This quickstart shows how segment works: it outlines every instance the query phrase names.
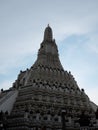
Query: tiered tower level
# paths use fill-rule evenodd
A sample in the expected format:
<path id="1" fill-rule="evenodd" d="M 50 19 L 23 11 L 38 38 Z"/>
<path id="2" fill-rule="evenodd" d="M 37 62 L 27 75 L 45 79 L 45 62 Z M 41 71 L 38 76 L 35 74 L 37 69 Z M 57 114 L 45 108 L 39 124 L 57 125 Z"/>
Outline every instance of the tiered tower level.
<path id="1" fill-rule="evenodd" d="M 26 130 L 47 129 L 51 130 L 54 129 L 58 129 L 60 130 L 62 127 L 62 119 L 61 115 L 62 111 L 66 111 L 65 115 L 66 121 L 66 127 L 75 127 L 76 123 L 75 123 L 82 111 L 86 111 L 84 112 L 92 117 L 93 115 L 93 111 L 90 105 L 89 97 L 85 94 L 84 89 L 80 90 L 74 78 L 71 74 L 71 73 L 64 70 L 59 59 L 58 49 L 55 40 L 53 39 L 53 35 L 51 27 L 48 25 L 45 30 L 44 35 L 44 37 L 39 49 L 38 54 L 37 60 L 35 61 L 34 65 L 32 65 L 30 69 L 28 69 L 25 71 L 21 71 L 16 81 L 13 86 L 13 87 L 18 89 L 19 93 L 10 116 L 9 123 L 9 130 Z"/>

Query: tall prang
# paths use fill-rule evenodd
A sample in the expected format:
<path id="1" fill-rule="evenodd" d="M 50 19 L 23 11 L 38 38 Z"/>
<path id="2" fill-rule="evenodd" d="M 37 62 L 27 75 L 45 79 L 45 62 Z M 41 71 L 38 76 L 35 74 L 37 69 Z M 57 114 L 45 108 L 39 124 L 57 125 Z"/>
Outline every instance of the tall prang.
<path id="1" fill-rule="evenodd" d="M 63 70 L 62 66 L 59 59 L 58 50 L 57 46 L 55 42 L 55 39 L 53 39 L 53 35 L 52 30 L 49 26 L 48 24 L 48 27 L 45 29 L 43 42 L 41 44 L 38 54 L 38 58 L 36 63 L 38 64 L 36 65 L 39 65 L 53 69 L 57 69 L 61 71 Z"/>
<path id="2" fill-rule="evenodd" d="M 48 24 L 48 28 L 47 26 L 44 33 L 44 38 L 42 44 L 41 42 L 40 48 L 38 52 L 38 56 L 36 61 L 33 66 L 32 66 L 30 70 L 30 74 L 26 82 L 27 83 L 31 83 L 29 82 L 33 80 L 33 78 L 37 78 L 41 80 L 42 79 L 51 80 L 55 81 L 54 80 L 58 81 L 60 79 L 61 81 L 60 76 L 61 74 L 63 77 L 64 71 L 59 59 L 58 49 L 56 43 L 55 44 L 55 39 L 53 39 L 53 35 L 52 30 Z"/>
<path id="3" fill-rule="evenodd" d="M 14 88 L 18 89 L 18 95 L 15 103 L 14 104 L 11 114 L 8 121 L 8 130 L 40 130 L 45 129 L 50 130 L 54 129 L 57 130 L 61 130 L 62 128 L 62 112 L 66 110 L 64 117 L 66 118 L 65 122 L 66 126 L 66 129 L 76 128 L 76 122 L 83 111 L 91 117 L 94 117 L 94 112 L 91 107 L 89 98 L 85 93 L 83 89 L 81 91 L 77 84 L 77 83 L 71 73 L 64 70 L 59 59 L 58 49 L 55 41 L 53 38 L 53 33 L 51 27 L 48 25 L 45 30 L 44 35 L 43 41 L 40 45 L 40 49 L 38 50 L 38 54 L 37 59 L 30 69 L 28 69 L 25 71 L 21 71 L 16 81 L 13 86 Z"/>

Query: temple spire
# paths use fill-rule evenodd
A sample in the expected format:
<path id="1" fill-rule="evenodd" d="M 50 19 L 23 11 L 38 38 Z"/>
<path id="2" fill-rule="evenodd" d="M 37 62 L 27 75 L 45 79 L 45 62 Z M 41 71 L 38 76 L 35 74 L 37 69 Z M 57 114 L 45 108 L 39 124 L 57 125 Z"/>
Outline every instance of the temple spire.
<path id="1" fill-rule="evenodd" d="M 50 28 L 49 23 L 44 32 L 44 41 L 49 41 L 49 42 L 53 40 L 53 36 L 51 26 Z"/>
<path id="2" fill-rule="evenodd" d="M 38 57 L 33 67 L 37 68 L 38 65 L 46 67 L 46 66 L 49 67 L 61 70 L 63 70 L 63 68 L 59 59 L 58 48 L 56 44 L 54 38 L 53 40 L 52 30 L 50 26 L 49 27 L 49 23 L 48 25 L 45 29 L 44 34 L 44 38 L 40 46 L 40 48 L 38 52 Z"/>

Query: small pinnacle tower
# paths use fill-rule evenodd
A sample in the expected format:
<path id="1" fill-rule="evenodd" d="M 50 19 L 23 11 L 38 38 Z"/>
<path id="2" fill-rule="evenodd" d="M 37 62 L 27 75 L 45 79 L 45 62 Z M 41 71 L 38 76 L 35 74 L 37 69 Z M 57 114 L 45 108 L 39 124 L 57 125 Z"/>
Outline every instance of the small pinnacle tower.
<path id="1" fill-rule="evenodd" d="M 59 59 L 58 49 L 55 41 L 53 38 L 53 33 L 51 27 L 48 25 L 45 29 L 44 33 L 44 37 L 39 49 L 37 59 L 30 69 L 28 69 L 25 71 L 21 71 L 18 77 L 13 86 L 14 88 L 18 90 L 18 95 L 15 103 L 14 104 L 11 114 L 8 120 L 8 130 L 54 130 L 61 130 L 62 128 L 62 124 L 66 123 L 66 129 L 71 130 L 73 130 L 70 128 L 78 128 L 75 123 L 76 122 L 83 111 L 91 117 L 93 117 L 94 113 L 90 104 L 90 102 L 89 98 L 85 93 L 83 89 L 81 91 L 78 86 L 76 81 L 71 73 L 64 70 Z M 62 120 L 62 116 L 66 118 L 66 121 Z M 65 111 L 65 115 L 61 114 Z"/>

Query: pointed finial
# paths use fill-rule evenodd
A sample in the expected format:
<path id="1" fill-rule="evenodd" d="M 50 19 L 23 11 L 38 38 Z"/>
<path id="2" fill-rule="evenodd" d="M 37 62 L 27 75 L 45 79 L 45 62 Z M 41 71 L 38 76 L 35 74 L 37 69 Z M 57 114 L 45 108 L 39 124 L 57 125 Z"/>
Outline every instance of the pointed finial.
<path id="1" fill-rule="evenodd" d="M 45 30 L 44 35 L 44 41 L 52 41 L 53 40 L 52 31 L 51 27 L 49 25 L 49 23 Z"/>

